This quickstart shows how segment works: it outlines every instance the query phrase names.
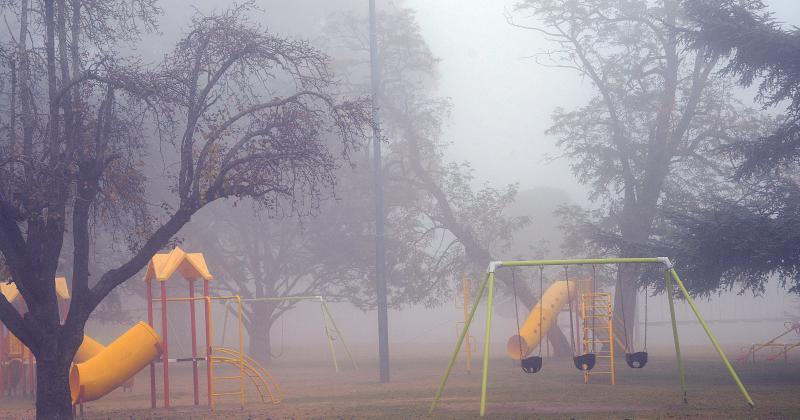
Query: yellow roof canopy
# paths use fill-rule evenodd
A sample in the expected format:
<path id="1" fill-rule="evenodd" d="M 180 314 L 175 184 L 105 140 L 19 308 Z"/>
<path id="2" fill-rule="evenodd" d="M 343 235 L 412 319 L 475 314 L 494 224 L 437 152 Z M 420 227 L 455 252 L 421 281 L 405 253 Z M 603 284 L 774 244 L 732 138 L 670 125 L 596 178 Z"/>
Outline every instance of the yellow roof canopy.
<path id="1" fill-rule="evenodd" d="M 213 277 L 209 271 L 202 253 L 187 253 L 178 246 L 168 253 L 155 254 L 148 265 L 144 280 L 149 281 L 155 278 L 157 281 L 167 281 L 177 270 L 185 279 L 197 279 L 212 280 Z"/>
<path id="2" fill-rule="evenodd" d="M 14 302 L 19 295 L 19 291 L 15 283 L 0 283 L 0 291 L 5 297 L 8 302 Z M 71 298 L 65 277 L 55 277 L 55 287 L 57 296 L 62 299 L 67 300 Z"/>

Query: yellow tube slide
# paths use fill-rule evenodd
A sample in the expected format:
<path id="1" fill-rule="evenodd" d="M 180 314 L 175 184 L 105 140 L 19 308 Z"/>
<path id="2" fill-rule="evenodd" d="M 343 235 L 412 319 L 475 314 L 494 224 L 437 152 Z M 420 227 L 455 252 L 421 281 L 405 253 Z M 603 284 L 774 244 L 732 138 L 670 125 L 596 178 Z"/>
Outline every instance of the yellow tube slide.
<path id="1" fill-rule="evenodd" d="M 73 359 L 73 363 L 82 363 L 87 361 L 104 350 L 106 347 L 100 343 L 93 339 L 87 335 L 84 335 L 84 338 L 82 342 Z"/>
<path id="2" fill-rule="evenodd" d="M 510 337 L 507 342 L 507 353 L 512 359 L 519 360 L 529 355 L 540 343 L 540 338 L 545 337 L 557 318 L 558 314 L 568 302 L 568 291 L 574 302 L 579 301 L 579 295 L 582 291 L 577 288 L 585 285 L 583 281 L 555 281 L 544 293 L 541 299 L 534 307 L 517 334 Z"/>
<path id="3" fill-rule="evenodd" d="M 160 337 L 150 326 L 143 322 L 139 322 L 113 342 L 98 354 L 84 362 L 75 364 L 71 368 L 69 380 L 72 400 L 74 404 L 80 401 L 86 402 L 96 400 L 109 393 L 121 385 L 161 354 Z"/>
<path id="4" fill-rule="evenodd" d="M 104 350 L 107 347 L 87 335 L 84 335 L 84 339 L 76 353 L 73 359 L 73 363 L 82 363 L 87 361 Z M 127 388 L 132 388 L 134 385 L 134 377 L 130 377 L 123 385 Z"/>

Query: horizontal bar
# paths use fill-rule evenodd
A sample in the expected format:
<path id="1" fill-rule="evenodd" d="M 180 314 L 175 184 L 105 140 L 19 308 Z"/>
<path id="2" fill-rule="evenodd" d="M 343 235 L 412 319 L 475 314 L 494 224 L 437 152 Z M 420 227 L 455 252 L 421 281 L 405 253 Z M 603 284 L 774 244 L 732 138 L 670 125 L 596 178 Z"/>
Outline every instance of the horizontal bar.
<path id="1" fill-rule="evenodd" d="M 275 297 L 249 298 L 243 298 L 241 302 L 249 302 L 272 301 L 285 301 L 308 300 L 324 300 L 324 297 L 320 295 L 308 295 L 306 296 L 297 296 Z"/>
<path id="2" fill-rule="evenodd" d="M 200 361 L 204 361 L 207 359 L 204 357 L 188 357 L 186 358 L 169 358 L 167 359 L 169 363 L 187 362 Z M 159 358 L 155 362 L 159 363 L 163 363 L 163 359 Z"/>
<path id="3" fill-rule="evenodd" d="M 195 300 L 193 301 L 208 300 L 233 300 L 238 299 L 242 300 L 240 296 L 232 295 L 234 296 L 202 296 L 191 298 L 193 297 L 176 297 L 163 299 L 159 298 L 153 298 L 152 301 L 155 302 L 159 302 L 163 300 L 170 302 L 171 301 L 190 301 Z"/>
<path id="4" fill-rule="evenodd" d="M 243 393 L 241 392 L 226 392 L 222 393 L 212 393 L 212 396 L 227 396 L 236 395 L 240 395 Z"/>
<path id="5" fill-rule="evenodd" d="M 589 259 L 572 259 L 550 260 L 534 260 L 512 261 L 495 261 L 490 264 L 490 272 L 494 272 L 495 267 L 545 266 L 560 265 L 588 265 L 611 264 L 644 263 L 655 263 L 666 264 L 669 260 L 665 257 L 653 257 L 651 258 L 611 258 Z"/>

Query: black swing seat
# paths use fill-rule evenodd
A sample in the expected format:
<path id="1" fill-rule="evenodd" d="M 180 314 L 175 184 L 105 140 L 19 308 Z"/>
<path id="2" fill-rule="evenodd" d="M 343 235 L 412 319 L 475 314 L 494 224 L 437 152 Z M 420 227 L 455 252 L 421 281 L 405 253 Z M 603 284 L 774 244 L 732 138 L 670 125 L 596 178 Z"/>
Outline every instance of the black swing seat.
<path id="1" fill-rule="evenodd" d="M 629 367 L 634 368 L 643 368 L 647 364 L 648 358 L 648 352 L 636 352 L 634 353 L 626 353 L 625 358 L 627 363 Z"/>
<path id="2" fill-rule="evenodd" d="M 521 366 L 522 370 L 526 373 L 536 373 L 540 371 L 542 367 L 542 357 L 536 356 L 525 358 L 521 360 Z"/>
<path id="3" fill-rule="evenodd" d="M 592 369 L 595 365 L 596 361 L 596 355 L 593 353 L 588 353 L 582 355 L 573 357 L 574 364 L 577 369 L 584 371 L 588 371 Z"/>

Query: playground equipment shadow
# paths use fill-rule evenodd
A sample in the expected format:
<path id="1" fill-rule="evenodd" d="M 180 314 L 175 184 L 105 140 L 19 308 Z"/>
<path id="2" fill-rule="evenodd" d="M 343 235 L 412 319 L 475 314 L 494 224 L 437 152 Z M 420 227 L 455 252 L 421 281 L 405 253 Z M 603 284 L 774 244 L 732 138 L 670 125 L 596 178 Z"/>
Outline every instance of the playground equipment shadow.
<path id="1" fill-rule="evenodd" d="M 724 419 L 733 418 L 800 418 L 800 360 L 795 359 L 786 364 L 779 362 L 736 365 L 756 404 L 756 409 L 749 409 L 722 365 L 712 354 L 687 355 L 688 404 L 682 404 L 673 355 L 665 352 L 651 352 L 652 360 L 645 369 L 619 369 L 615 387 L 604 383 L 602 379 L 586 386 L 569 360 L 545 359 L 542 371 L 534 376 L 521 372 L 516 363 L 500 357 L 493 359 L 489 376 L 487 418 L 566 418 L 589 419 L 627 418 L 645 419 L 654 418 Z M 286 399 L 278 406 L 252 402 L 241 411 L 233 400 L 212 412 L 203 406 L 192 407 L 191 371 L 184 366 L 174 369 L 172 409 L 150 409 L 146 372 L 137 374 L 135 391 L 127 394 L 118 389 L 101 400 L 86 404 L 84 418 L 168 419 L 309 418 L 478 418 L 481 371 L 465 372 L 463 361 L 455 368 L 449 385 L 437 410 L 429 417 L 428 409 L 444 367 L 443 359 L 421 356 L 417 358 L 402 357 L 394 363 L 391 384 L 378 384 L 375 366 L 365 362 L 359 371 L 345 368 L 337 375 L 323 359 L 302 363 L 278 359 L 270 369 L 285 391 Z M 33 414 L 29 400 L 0 400 L 0 419 L 30 418 Z"/>

